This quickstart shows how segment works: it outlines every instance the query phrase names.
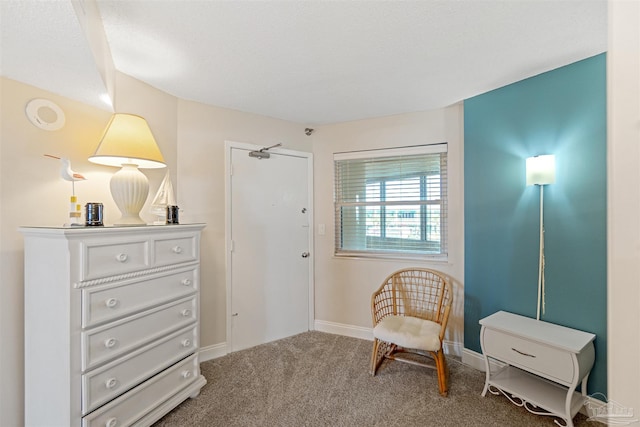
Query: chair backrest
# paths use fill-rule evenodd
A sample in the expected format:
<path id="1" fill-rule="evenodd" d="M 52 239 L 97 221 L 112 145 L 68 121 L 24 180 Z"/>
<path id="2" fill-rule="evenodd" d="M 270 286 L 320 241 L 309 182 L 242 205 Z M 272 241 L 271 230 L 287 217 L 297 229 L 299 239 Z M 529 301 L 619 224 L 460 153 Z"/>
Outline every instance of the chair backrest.
<path id="1" fill-rule="evenodd" d="M 451 307 L 453 297 L 450 283 L 442 273 L 424 268 L 407 268 L 395 272 L 388 276 L 377 291 L 372 295 L 372 312 L 374 325 L 388 315 L 412 316 L 446 325 Z"/>

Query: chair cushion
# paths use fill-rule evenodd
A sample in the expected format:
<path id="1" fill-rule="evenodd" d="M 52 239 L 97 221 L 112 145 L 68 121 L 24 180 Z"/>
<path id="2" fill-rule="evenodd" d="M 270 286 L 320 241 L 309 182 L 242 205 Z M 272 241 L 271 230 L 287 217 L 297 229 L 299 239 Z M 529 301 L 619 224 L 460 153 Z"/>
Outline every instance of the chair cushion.
<path id="1" fill-rule="evenodd" d="M 373 334 L 375 338 L 398 345 L 405 348 L 429 351 L 438 351 L 441 346 L 439 336 L 441 325 L 435 322 L 414 317 L 404 316 L 390 315 L 381 320 L 373 329 Z"/>

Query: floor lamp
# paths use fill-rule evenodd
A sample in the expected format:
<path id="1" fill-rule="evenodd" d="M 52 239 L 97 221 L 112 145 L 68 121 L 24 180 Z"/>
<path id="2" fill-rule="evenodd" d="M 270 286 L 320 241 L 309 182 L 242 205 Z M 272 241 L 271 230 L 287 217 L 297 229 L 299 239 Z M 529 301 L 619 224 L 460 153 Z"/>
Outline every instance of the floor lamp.
<path id="1" fill-rule="evenodd" d="M 555 183 L 555 155 L 539 155 L 541 156 L 530 157 L 526 159 L 526 185 L 537 185 L 540 189 L 540 223 L 539 246 L 538 292 L 537 299 L 537 312 L 536 319 L 540 321 L 541 307 L 543 315 L 545 310 L 544 267 L 544 211 L 543 207 L 544 197 L 544 185 Z"/>

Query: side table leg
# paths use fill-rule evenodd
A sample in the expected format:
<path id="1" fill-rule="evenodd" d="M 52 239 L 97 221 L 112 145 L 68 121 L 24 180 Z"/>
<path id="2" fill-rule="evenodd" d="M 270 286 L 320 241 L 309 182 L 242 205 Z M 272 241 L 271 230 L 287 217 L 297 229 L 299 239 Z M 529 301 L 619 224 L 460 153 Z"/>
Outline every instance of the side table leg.
<path id="1" fill-rule="evenodd" d="M 489 382 L 491 374 L 489 360 L 489 359 L 486 355 L 484 356 L 485 362 L 485 383 L 484 388 L 481 395 L 484 398 L 489 388 Z"/>

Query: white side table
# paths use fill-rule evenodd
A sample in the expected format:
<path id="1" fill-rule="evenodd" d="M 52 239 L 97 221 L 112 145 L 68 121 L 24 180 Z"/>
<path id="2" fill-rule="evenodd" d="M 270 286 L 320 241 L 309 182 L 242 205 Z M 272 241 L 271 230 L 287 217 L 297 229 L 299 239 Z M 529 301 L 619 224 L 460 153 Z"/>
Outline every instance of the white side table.
<path id="1" fill-rule="evenodd" d="M 556 416 L 564 420 L 567 427 L 573 427 L 573 418 L 583 405 L 587 397 L 587 380 L 595 358 L 593 342 L 595 338 L 593 334 L 506 312 L 500 311 L 480 320 L 482 326 L 480 338 L 486 366 L 486 378 L 482 397 L 488 391 L 494 394 L 502 393 L 513 403 L 539 415 Z M 490 358 L 506 365 L 492 373 L 490 369 Z M 574 391 L 581 381 L 581 393 Z"/>

